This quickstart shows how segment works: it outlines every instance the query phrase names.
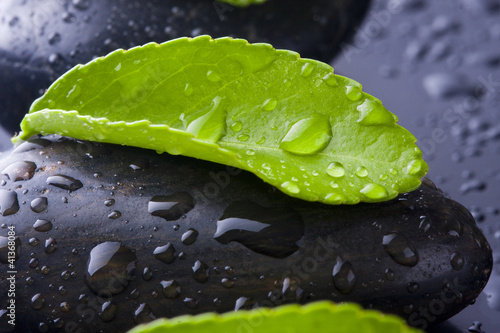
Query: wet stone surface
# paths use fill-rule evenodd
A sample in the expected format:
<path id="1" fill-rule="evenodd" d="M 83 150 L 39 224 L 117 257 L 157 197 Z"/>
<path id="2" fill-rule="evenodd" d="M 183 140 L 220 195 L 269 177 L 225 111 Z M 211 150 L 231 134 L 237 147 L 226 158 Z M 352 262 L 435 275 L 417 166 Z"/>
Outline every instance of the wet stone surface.
<path id="1" fill-rule="evenodd" d="M 8 152 L 0 158 L 0 170 L 19 161 L 32 161 L 39 169 L 36 177 L 20 182 L 7 179 L 0 190 L 18 197 L 19 209 L 15 214 L 0 217 L 6 223 L 0 229 L 0 287 L 5 288 L 7 267 L 4 263 L 7 225 L 15 225 L 18 239 L 18 293 L 17 314 L 25 318 L 18 327 L 24 331 L 37 330 L 42 322 L 46 331 L 57 331 L 60 324 L 79 320 L 78 309 L 94 315 L 92 320 L 79 322 L 86 331 L 121 332 L 157 317 L 213 311 L 222 312 L 296 302 L 303 303 L 321 299 L 360 302 L 363 306 L 401 315 L 420 328 L 424 325 L 418 308 L 433 309 L 433 324 L 448 318 L 472 302 L 485 285 L 491 270 L 491 250 L 471 215 L 463 206 L 447 198 L 428 180 L 420 189 L 384 203 L 349 206 L 332 206 L 298 200 L 285 195 L 246 172 L 236 174 L 224 166 L 193 159 L 122 146 L 102 145 L 111 154 L 90 159 L 81 147 L 86 143 L 53 136 L 45 138 L 50 144 L 22 152 Z M 166 219 L 147 212 L 152 198 L 184 192 L 183 198 L 193 198 L 189 212 Z M 49 184 L 45 180 L 58 174 L 81 182 L 82 186 L 72 192 Z M 230 182 L 222 189 L 211 176 L 212 173 L 229 176 Z M 148 168 L 139 171 L 129 166 L 139 159 L 149 161 Z M 119 210 L 120 216 L 111 220 L 108 215 Z"/>

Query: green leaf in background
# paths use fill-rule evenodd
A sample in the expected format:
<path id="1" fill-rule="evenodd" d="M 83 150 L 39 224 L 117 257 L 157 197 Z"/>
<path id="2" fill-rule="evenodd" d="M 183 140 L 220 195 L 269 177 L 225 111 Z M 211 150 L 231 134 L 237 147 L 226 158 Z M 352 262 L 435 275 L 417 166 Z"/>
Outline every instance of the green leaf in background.
<path id="1" fill-rule="evenodd" d="M 359 305 L 346 303 L 339 305 L 326 301 L 321 301 L 302 306 L 296 304 L 281 306 L 273 309 L 261 308 L 248 311 L 240 311 L 227 313 L 220 315 L 210 313 L 193 316 L 188 315 L 169 319 L 160 319 L 148 324 L 137 326 L 128 333 L 199 333 L 244 332 L 267 333 L 274 333 L 278 332 L 295 333 L 313 332 L 318 333 L 351 333 L 355 332 L 370 333 L 418 333 L 422 331 L 407 326 L 403 319 L 390 315 L 385 315 L 373 310 L 363 310 Z"/>
<path id="2" fill-rule="evenodd" d="M 227 3 L 231 5 L 241 7 L 245 7 L 254 4 L 261 4 L 267 1 L 268 0 L 219 0 L 219 1 Z"/>
<path id="3" fill-rule="evenodd" d="M 333 69 L 325 63 L 301 58 L 295 52 L 275 49 L 269 44 L 249 44 L 246 40 L 229 38 L 211 39 L 208 35 L 192 39 L 184 37 L 161 44 L 152 43 L 126 51 L 119 50 L 83 65 L 78 65 L 54 82 L 44 95 L 34 102 L 21 124 L 22 132 L 13 141 L 25 140 L 35 134 L 59 134 L 80 139 L 135 146 L 173 154 L 181 154 L 245 169 L 292 196 L 311 201 L 319 201 L 330 204 L 385 201 L 418 187 L 428 168 L 412 134 L 395 123 L 398 118 L 384 108 L 379 100 L 363 92 L 359 83 L 348 78 L 333 74 Z"/>

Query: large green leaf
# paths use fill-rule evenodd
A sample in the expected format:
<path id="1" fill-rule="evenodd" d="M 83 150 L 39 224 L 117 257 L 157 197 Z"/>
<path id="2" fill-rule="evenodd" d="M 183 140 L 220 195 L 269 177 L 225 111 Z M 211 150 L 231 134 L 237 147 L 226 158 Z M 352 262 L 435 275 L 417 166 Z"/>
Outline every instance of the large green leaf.
<path id="1" fill-rule="evenodd" d="M 188 315 L 169 319 L 160 319 L 148 324 L 137 326 L 128 333 L 199 333 L 244 332 L 267 333 L 275 333 L 279 332 L 294 333 L 314 332 L 319 333 L 351 333 L 355 332 L 372 333 L 420 333 L 418 329 L 408 327 L 403 320 L 395 316 L 387 315 L 371 310 L 362 310 L 358 305 L 346 303 L 339 305 L 326 301 L 321 301 L 302 306 L 296 304 L 281 306 L 273 309 L 261 308 L 248 311 L 242 311 L 232 312 L 221 315 L 210 313 L 193 316 Z"/>
<path id="2" fill-rule="evenodd" d="M 396 123 L 397 117 L 385 109 L 379 100 L 361 91 L 361 85 L 351 79 L 333 74 L 333 69 L 325 63 L 301 58 L 295 52 L 275 49 L 269 44 L 249 44 L 246 40 L 226 38 L 213 40 L 208 35 L 192 39 L 182 38 L 159 44 L 152 43 L 126 51 L 118 50 L 84 65 L 78 65 L 58 79 L 32 106 L 21 125 L 22 133 L 12 141 L 18 141 L 39 133 L 54 133 L 82 139 L 142 147 L 172 154 L 180 154 L 246 169 L 290 195 L 307 200 L 332 204 L 385 201 L 418 187 L 428 168 L 415 144 L 414 136 Z"/>
<path id="3" fill-rule="evenodd" d="M 230 4 L 234 6 L 243 7 L 245 7 L 252 4 L 261 4 L 268 0 L 220 0 L 218 1 L 224 2 Z"/>

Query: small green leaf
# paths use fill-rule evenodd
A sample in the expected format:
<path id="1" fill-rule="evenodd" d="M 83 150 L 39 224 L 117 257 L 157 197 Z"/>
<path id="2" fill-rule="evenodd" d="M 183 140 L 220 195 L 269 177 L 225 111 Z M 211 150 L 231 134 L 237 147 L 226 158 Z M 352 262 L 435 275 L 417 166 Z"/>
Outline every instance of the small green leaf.
<path id="1" fill-rule="evenodd" d="M 244 7 L 254 4 L 261 4 L 267 1 L 268 0 L 219 0 L 219 1 L 227 3 L 233 5 L 233 6 Z"/>
<path id="2" fill-rule="evenodd" d="M 385 315 L 373 310 L 363 310 L 359 305 L 346 303 L 338 305 L 327 301 L 320 301 L 301 306 L 296 304 L 286 305 L 271 309 L 265 308 L 260 308 L 249 311 L 240 311 L 227 313 L 220 315 L 212 313 L 207 313 L 195 316 L 187 315 L 170 319 L 160 319 L 150 323 L 141 325 L 133 329 L 128 333 L 199 333 L 240 332 L 273 333 L 277 332 L 298 333 L 308 332 L 325 333 L 346 333 L 359 332 L 382 333 L 418 333 L 422 331 L 407 326 L 403 319 L 390 315 Z"/>
<path id="3" fill-rule="evenodd" d="M 295 52 L 275 49 L 269 44 L 250 44 L 244 40 L 227 38 L 213 40 L 208 35 L 192 39 L 182 38 L 159 44 L 152 43 L 126 51 L 120 50 L 86 64 L 77 66 L 55 81 L 43 96 L 35 101 L 21 125 L 22 131 L 13 141 L 26 139 L 33 135 L 54 133 L 82 139 L 135 146 L 173 154 L 180 154 L 246 169 L 290 195 L 302 199 L 334 204 L 383 201 L 417 188 L 428 169 L 411 133 L 396 124 L 398 118 L 384 108 L 379 100 L 363 92 L 360 84 L 348 78 L 333 74 L 333 69 L 325 63 L 301 58 Z"/>

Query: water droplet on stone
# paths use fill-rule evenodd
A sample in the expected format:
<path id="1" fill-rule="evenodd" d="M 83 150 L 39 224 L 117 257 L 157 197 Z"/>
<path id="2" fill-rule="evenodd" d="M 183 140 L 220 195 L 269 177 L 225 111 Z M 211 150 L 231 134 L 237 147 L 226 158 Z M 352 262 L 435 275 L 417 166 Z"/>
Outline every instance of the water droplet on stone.
<path id="1" fill-rule="evenodd" d="M 227 244 L 233 241 L 240 243 L 251 250 L 255 252 L 278 258 L 283 258 L 288 256 L 300 249 L 297 244 L 304 235 L 304 224 L 299 214 L 292 209 L 281 207 L 263 207 L 251 201 L 238 201 L 229 205 L 222 216 L 217 223 L 217 228 L 214 238 L 219 242 L 223 244 Z"/>
<path id="2" fill-rule="evenodd" d="M 195 200 L 189 193 L 185 192 L 177 192 L 167 196 L 154 196 L 150 201 L 148 205 L 148 212 L 152 215 L 161 217 L 168 221 L 172 221 L 178 219 L 193 209 L 195 205 Z"/>
<path id="3" fill-rule="evenodd" d="M 117 211 L 115 211 L 111 212 L 109 215 L 108 213 L 108 218 L 111 219 L 119 219 L 117 218 L 121 217 L 121 212 Z"/>
<path id="4" fill-rule="evenodd" d="M 236 300 L 235 305 L 234 311 L 243 310 L 249 310 L 255 307 L 256 305 L 256 301 L 252 299 L 250 299 L 246 297 L 241 297 Z"/>
<path id="5" fill-rule="evenodd" d="M 53 226 L 51 222 L 47 220 L 39 219 L 34 223 L 33 228 L 35 230 L 41 232 L 46 232 L 51 230 Z"/>
<path id="6" fill-rule="evenodd" d="M 28 245 L 34 246 L 38 246 L 40 242 L 38 238 L 34 237 L 33 237 L 31 238 L 30 238 L 28 243 L 30 244 Z"/>
<path id="7" fill-rule="evenodd" d="M 181 240 L 184 245 L 189 245 L 193 244 L 196 240 L 198 236 L 198 231 L 192 228 L 189 229 L 189 230 L 184 233 L 181 237 Z"/>
<path id="8" fill-rule="evenodd" d="M 335 288 L 342 294 L 350 294 L 355 286 L 357 278 L 354 273 L 352 269 L 352 264 L 347 261 L 343 261 L 340 257 L 336 257 L 335 264 L 333 270 L 333 280 Z"/>
<path id="9" fill-rule="evenodd" d="M 184 305 L 190 309 L 194 309 L 197 308 L 198 304 L 199 301 L 197 299 L 189 297 L 187 297 L 183 299 L 183 303 L 186 304 Z"/>
<path id="10" fill-rule="evenodd" d="M 222 280 L 221 278 L 221 283 L 223 287 L 228 288 L 228 289 L 233 287 L 234 285 L 234 281 L 231 279 L 227 278 L 223 278 Z"/>
<path id="11" fill-rule="evenodd" d="M 458 252 L 454 252 L 451 256 L 450 261 L 452 268 L 457 271 L 462 269 L 464 265 L 465 261 L 463 255 Z"/>
<path id="12" fill-rule="evenodd" d="M 45 252 L 48 254 L 50 254 L 54 252 L 57 248 L 57 243 L 55 239 L 53 238 L 48 238 L 45 242 Z"/>
<path id="13" fill-rule="evenodd" d="M 13 215 L 19 211 L 19 206 L 17 193 L 13 191 L 2 189 L 0 189 L 0 215 L 5 216 Z"/>
<path id="14" fill-rule="evenodd" d="M 31 307 L 36 310 L 38 310 L 42 309 L 45 303 L 45 299 L 40 293 L 36 293 L 31 299 Z"/>
<path id="15" fill-rule="evenodd" d="M 146 267 L 147 268 L 144 268 L 142 275 L 144 281 L 150 281 L 152 279 L 153 275 L 153 274 L 150 268 Z"/>
<path id="16" fill-rule="evenodd" d="M 460 74 L 456 73 L 434 73 L 426 76 L 423 80 L 423 85 L 429 96 L 435 99 L 446 99 L 462 95 L 472 95 L 474 98 L 475 88 L 468 82 L 467 78 Z"/>
<path id="17" fill-rule="evenodd" d="M 334 163 L 329 164 L 326 171 L 328 175 L 337 178 L 341 177 L 345 175 L 345 171 L 344 167 L 341 163 L 337 162 L 332 162 Z"/>
<path id="18" fill-rule="evenodd" d="M 415 266 L 418 262 L 418 254 L 415 248 L 405 236 L 400 234 L 395 233 L 391 233 L 383 236 L 383 246 L 385 251 L 392 257 L 394 261 L 402 265 L 408 266 L 410 267 Z"/>
<path id="19" fill-rule="evenodd" d="M 139 306 L 134 312 L 134 317 L 133 317 L 135 324 L 141 324 L 150 322 L 156 319 L 157 318 L 155 314 L 153 312 L 150 306 L 145 303 L 143 303 L 139 305 Z"/>
<path id="20" fill-rule="evenodd" d="M 51 176 L 47 178 L 47 184 L 50 185 L 66 190 L 73 191 L 80 189 L 83 185 L 80 181 L 68 176 L 62 175 L 54 175 L 56 176 Z"/>
<path id="21" fill-rule="evenodd" d="M 209 267 L 204 262 L 197 260 L 193 266 L 192 269 L 193 273 L 193 277 L 197 282 L 204 283 L 208 281 L 209 277 Z"/>
<path id="22" fill-rule="evenodd" d="M 407 288 L 408 292 L 413 293 L 417 292 L 419 288 L 419 284 L 415 282 L 410 282 L 407 284 Z"/>
<path id="23" fill-rule="evenodd" d="M 157 259 L 167 264 L 170 264 L 174 262 L 176 258 L 176 255 L 174 246 L 169 242 L 166 245 L 155 248 L 154 252 L 153 253 L 156 259 Z"/>
<path id="24" fill-rule="evenodd" d="M 18 145 L 13 151 L 13 153 L 21 153 L 29 151 L 36 149 L 40 149 L 44 147 L 46 147 L 52 143 L 52 141 L 42 138 L 32 138 L 34 139 L 29 139 L 26 141 Z"/>
<path id="25" fill-rule="evenodd" d="M 115 319 L 117 312 L 118 307 L 113 303 L 111 301 L 107 301 L 102 304 L 101 311 L 99 314 L 100 319 L 104 322 L 110 322 Z"/>
<path id="26" fill-rule="evenodd" d="M 37 167 L 35 163 L 26 161 L 19 161 L 10 165 L 3 170 L 1 173 L 7 175 L 10 180 L 15 182 L 18 181 L 23 181 L 31 179 L 34 175 L 35 171 Z"/>
<path id="27" fill-rule="evenodd" d="M 392 270 L 388 268 L 388 269 L 385 270 L 385 276 L 388 281 L 393 281 L 395 278 L 395 274 Z"/>
<path id="28" fill-rule="evenodd" d="M 307 155 L 314 154 L 326 148 L 332 138 L 331 127 L 328 117 L 324 115 L 316 113 L 313 113 L 310 117 L 300 120 L 292 125 L 285 136 L 281 141 L 279 147 L 284 150 L 291 153 L 301 155 Z"/>
<path id="29" fill-rule="evenodd" d="M 85 281 L 88 287 L 97 295 L 102 296 L 102 295 L 109 296 L 122 292 L 133 278 L 136 266 L 137 257 L 131 250 L 117 242 L 105 242 L 96 246 L 91 250 L 86 272 L 85 277 Z"/>
<path id="30" fill-rule="evenodd" d="M 170 299 L 174 299 L 179 297 L 181 292 L 181 288 L 176 280 L 169 280 L 167 281 L 165 280 L 160 282 L 162 286 L 162 291 L 165 298 Z"/>
<path id="31" fill-rule="evenodd" d="M 30 206 L 32 211 L 36 213 L 40 213 L 44 211 L 47 208 L 48 204 L 48 199 L 45 197 L 40 197 L 31 201 L 31 202 Z"/>

